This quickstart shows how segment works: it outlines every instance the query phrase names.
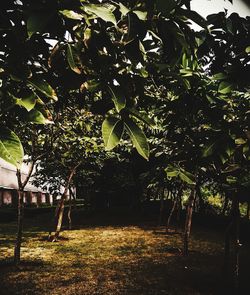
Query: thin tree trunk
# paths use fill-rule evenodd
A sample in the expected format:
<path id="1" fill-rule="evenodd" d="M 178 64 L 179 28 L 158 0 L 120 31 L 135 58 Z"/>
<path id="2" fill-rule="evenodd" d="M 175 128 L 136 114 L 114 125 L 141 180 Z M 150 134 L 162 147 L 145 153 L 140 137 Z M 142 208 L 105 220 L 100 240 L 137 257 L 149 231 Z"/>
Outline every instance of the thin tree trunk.
<path id="1" fill-rule="evenodd" d="M 192 188 L 191 193 L 188 201 L 188 205 L 186 215 L 185 227 L 184 231 L 183 240 L 183 255 L 186 256 L 188 255 L 189 251 L 189 241 L 191 229 L 192 218 L 193 208 L 196 196 L 196 190 Z"/>
<path id="2" fill-rule="evenodd" d="M 72 193 L 70 187 L 69 190 L 69 207 L 67 217 L 68 215 L 68 222 L 69 230 L 73 229 L 72 228 L 72 220 L 71 216 L 72 208 Z"/>
<path id="3" fill-rule="evenodd" d="M 163 220 L 164 206 L 164 194 L 163 196 L 164 192 L 164 188 L 162 193 L 161 190 L 159 190 L 161 195 L 160 196 L 160 207 L 159 218 L 158 225 L 161 226 Z"/>
<path id="4" fill-rule="evenodd" d="M 205 203 L 202 197 L 201 188 L 200 189 L 200 184 L 199 184 L 195 187 L 197 187 L 196 194 L 197 192 L 198 209 L 197 211 L 201 213 L 204 213 Z"/>
<path id="5" fill-rule="evenodd" d="M 178 192 L 177 196 L 175 193 L 174 200 L 174 201 L 170 212 L 167 220 L 166 229 L 166 233 L 170 232 L 169 231 L 169 228 L 172 216 L 177 204 L 179 192 Z"/>
<path id="6" fill-rule="evenodd" d="M 239 294 L 239 274 L 240 266 L 239 262 L 240 250 L 241 246 L 239 234 L 240 234 L 240 217 L 239 202 L 238 197 L 235 201 L 235 212 L 234 216 L 235 230 L 235 242 L 234 240 L 235 248 L 235 255 L 234 274 L 234 288 L 235 294 Z"/>
<path id="7" fill-rule="evenodd" d="M 176 222 L 175 231 L 179 230 L 177 229 L 180 228 L 181 219 L 182 205 L 182 195 L 183 191 L 182 188 L 178 197 L 177 203 L 176 218 Z"/>
<path id="8" fill-rule="evenodd" d="M 228 208 L 229 203 L 229 199 L 226 195 L 225 198 L 223 206 L 221 213 L 222 217 L 223 215 L 224 217 Z"/>
<path id="9" fill-rule="evenodd" d="M 67 180 L 65 184 L 64 191 L 57 207 L 55 217 L 56 217 L 55 222 L 55 233 L 53 237 L 51 237 L 49 236 L 51 241 L 54 242 L 58 240 L 62 225 L 63 218 L 64 212 L 65 202 L 71 181 L 75 173 L 76 168 L 81 164 L 78 164 L 72 169 L 71 170 Z"/>
<path id="10" fill-rule="evenodd" d="M 23 224 L 23 211 L 24 193 L 24 189 L 28 182 L 32 174 L 35 164 L 36 160 L 34 160 L 31 164 L 27 175 L 24 181 L 22 183 L 22 177 L 21 170 L 17 168 L 16 177 L 17 175 L 18 188 L 18 192 L 17 190 L 18 196 L 17 217 L 17 229 L 15 245 L 14 250 L 14 263 L 17 267 L 20 263 L 21 259 L 21 246 L 22 242 Z"/>
<path id="11" fill-rule="evenodd" d="M 23 228 L 23 197 L 24 193 L 23 190 L 18 190 L 18 205 L 17 224 L 17 231 L 15 244 L 14 251 L 14 264 L 17 266 L 19 266 L 20 262 L 21 252 L 22 236 Z"/>
<path id="12" fill-rule="evenodd" d="M 241 244 L 240 243 L 239 236 L 240 216 L 239 205 L 239 201 L 237 197 L 234 197 L 232 201 L 232 206 L 230 216 L 231 216 L 231 220 L 226 230 L 225 234 L 224 255 L 224 264 L 223 271 L 226 277 L 227 277 L 229 272 L 230 258 L 231 250 L 230 252 L 231 244 L 231 239 L 232 235 L 234 236 L 233 240 L 234 240 L 235 255 L 234 260 L 234 288 L 235 294 L 237 294 L 239 286 L 239 257 Z"/>
<path id="13" fill-rule="evenodd" d="M 227 228 L 225 232 L 224 249 L 224 264 L 223 271 L 226 275 L 227 274 L 229 269 L 230 253 L 230 237 L 231 229 L 233 224 L 232 221 L 231 221 Z"/>

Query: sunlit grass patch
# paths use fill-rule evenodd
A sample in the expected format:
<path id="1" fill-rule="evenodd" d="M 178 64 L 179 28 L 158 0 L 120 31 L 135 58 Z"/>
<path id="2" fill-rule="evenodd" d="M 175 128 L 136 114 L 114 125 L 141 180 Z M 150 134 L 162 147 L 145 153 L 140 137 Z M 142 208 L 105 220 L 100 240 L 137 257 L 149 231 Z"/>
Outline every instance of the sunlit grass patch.
<path id="1" fill-rule="evenodd" d="M 165 228 L 161 227 L 133 225 L 129 226 L 91 226 L 62 231 L 60 240 L 54 243 L 48 242 L 46 238 L 48 233 L 44 229 L 44 225 L 40 227 L 40 219 L 29 226 L 28 219 L 25 228 L 22 249 L 22 258 L 23 262 L 18 273 L 10 263 L 0 264 L 0 285 L 3 290 L 8 290 L 9 294 L 62 294 L 66 295 L 79 294 L 109 294 L 113 295 L 126 294 L 201 294 L 205 291 L 209 294 L 213 289 L 221 269 L 222 245 L 222 237 L 217 233 L 207 230 L 194 228 L 191 240 L 191 256 L 186 258 L 181 256 L 180 250 L 182 246 L 182 237 L 180 233 L 168 235 L 165 234 Z M 1 262 L 12 260 L 15 234 L 15 224 L 1 224 L 0 238 Z"/>

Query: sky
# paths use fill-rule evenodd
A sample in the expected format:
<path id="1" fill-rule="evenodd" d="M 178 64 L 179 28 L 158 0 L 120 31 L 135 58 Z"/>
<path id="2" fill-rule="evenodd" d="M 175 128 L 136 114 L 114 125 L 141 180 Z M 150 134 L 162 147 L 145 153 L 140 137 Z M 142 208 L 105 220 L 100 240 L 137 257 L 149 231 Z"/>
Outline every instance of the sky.
<path id="1" fill-rule="evenodd" d="M 241 16 L 243 17 L 250 16 L 250 2 L 249 0 L 249 5 L 245 4 L 242 0 L 233 0 L 233 4 L 229 3 L 231 2 L 227 0 L 192 0 L 191 3 L 191 9 L 196 11 L 200 14 L 205 17 L 210 14 L 216 13 L 222 11 L 224 11 L 224 8 L 228 10 L 228 14 L 230 15 L 231 13 L 236 12 Z M 246 0 L 244 1 L 247 2 Z"/>

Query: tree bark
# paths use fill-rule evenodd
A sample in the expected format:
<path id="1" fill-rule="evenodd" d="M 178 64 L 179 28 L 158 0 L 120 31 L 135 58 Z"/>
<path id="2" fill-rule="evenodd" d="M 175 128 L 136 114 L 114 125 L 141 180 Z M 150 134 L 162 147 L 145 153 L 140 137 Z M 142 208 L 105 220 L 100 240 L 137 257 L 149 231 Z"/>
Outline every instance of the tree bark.
<path id="1" fill-rule="evenodd" d="M 225 198 L 223 206 L 221 213 L 222 217 L 223 215 L 224 217 L 228 208 L 229 203 L 229 199 L 226 195 Z"/>
<path id="2" fill-rule="evenodd" d="M 160 188 L 159 193 L 160 191 L 160 207 L 159 218 L 158 225 L 161 226 L 162 224 L 163 219 L 164 207 L 164 188 L 162 192 Z"/>
<path id="3" fill-rule="evenodd" d="M 17 266 L 19 266 L 20 262 L 21 252 L 22 236 L 23 230 L 23 197 L 24 193 L 22 189 L 21 189 L 19 190 L 18 191 L 18 205 L 17 224 L 17 231 L 15 244 L 14 253 L 14 264 Z"/>
<path id="4" fill-rule="evenodd" d="M 68 177 L 65 184 L 63 193 L 56 209 L 55 218 L 55 232 L 54 236 L 51 236 L 49 233 L 49 240 L 53 242 L 57 241 L 58 240 L 62 225 L 63 218 L 64 212 L 65 202 L 69 188 L 70 185 L 76 169 L 80 164 L 79 164 L 72 169 L 71 169 Z"/>
<path id="5" fill-rule="evenodd" d="M 188 201 L 188 203 L 186 215 L 185 227 L 183 237 L 183 255 L 186 256 L 188 255 L 189 251 L 189 241 L 191 229 L 192 219 L 193 208 L 196 197 L 196 190 L 193 188 L 191 191 Z"/>
<path id="6" fill-rule="evenodd" d="M 71 216 L 72 208 L 72 192 L 70 187 L 69 190 L 69 207 L 67 217 L 68 215 L 68 222 L 69 230 L 73 229 L 72 228 L 72 220 Z"/>
<path id="7" fill-rule="evenodd" d="M 181 189 L 180 195 L 178 197 L 177 203 L 176 218 L 176 222 L 175 231 L 179 230 L 177 229 L 180 228 L 181 224 L 181 220 L 182 204 L 182 196 L 183 190 Z"/>
<path id="8" fill-rule="evenodd" d="M 172 216 L 176 208 L 180 192 L 180 191 L 179 189 L 177 196 L 175 193 L 174 198 L 174 199 L 172 207 L 167 220 L 166 228 L 166 232 L 167 234 L 169 232 L 169 228 Z"/>
<path id="9" fill-rule="evenodd" d="M 231 214 L 230 212 L 231 219 L 229 224 L 226 230 L 225 235 L 224 257 L 224 266 L 223 271 L 226 277 L 228 276 L 229 270 L 231 251 L 230 252 L 231 246 L 231 239 L 233 239 L 234 243 L 234 251 L 235 249 L 234 258 L 233 270 L 234 276 L 234 293 L 237 294 L 239 287 L 239 257 L 241 244 L 240 243 L 239 234 L 240 220 L 239 201 L 237 197 L 234 197 L 232 201 L 232 205 Z"/>
<path id="10" fill-rule="evenodd" d="M 196 188 L 197 187 L 196 193 L 197 193 L 198 209 L 197 211 L 201 213 L 204 213 L 205 205 L 205 203 L 202 197 L 201 188 L 200 189 L 200 184 L 197 184 Z"/>
<path id="11" fill-rule="evenodd" d="M 18 188 L 18 192 L 17 190 L 18 196 L 17 217 L 17 229 L 15 245 L 14 250 L 14 265 L 19 266 L 21 259 L 21 246 L 22 242 L 23 226 L 23 211 L 24 193 L 24 189 L 28 182 L 32 174 L 35 164 L 35 159 L 31 164 L 27 175 L 24 181 L 22 181 L 22 177 L 21 170 L 17 168 L 16 177 L 17 175 Z"/>
<path id="12" fill-rule="evenodd" d="M 234 240 L 235 248 L 235 254 L 234 273 L 234 288 L 235 294 L 239 294 L 239 275 L 240 265 L 239 261 L 241 244 L 239 234 L 240 236 L 240 217 L 239 202 L 238 198 L 236 198 L 235 203 L 235 212 L 234 216 L 235 232 L 235 242 Z"/>

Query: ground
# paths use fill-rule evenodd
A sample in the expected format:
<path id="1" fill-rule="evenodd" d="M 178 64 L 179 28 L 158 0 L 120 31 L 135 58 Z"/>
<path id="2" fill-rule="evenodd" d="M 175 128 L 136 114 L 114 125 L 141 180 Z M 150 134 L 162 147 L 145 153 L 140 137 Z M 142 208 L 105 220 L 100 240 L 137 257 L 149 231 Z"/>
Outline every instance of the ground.
<path id="1" fill-rule="evenodd" d="M 13 254 L 14 236 L 16 228 L 15 222 L 0 223 L 0 294 L 33 294 L 48 294 L 52 295 L 59 294 L 71 295 L 76 294 L 108 294 L 112 295 L 131 294 L 137 295 L 144 294 L 150 295 L 171 294 L 229 294 L 220 290 L 226 290 L 222 284 L 221 273 L 223 262 L 223 237 L 222 232 L 194 226 L 192 235 L 190 256 L 186 258 L 181 256 L 181 233 L 166 235 L 164 227 L 158 227 L 152 222 L 131 222 L 135 224 L 101 224 L 91 219 L 87 220 L 85 225 L 77 225 L 72 231 L 66 230 L 62 231 L 60 242 L 51 243 L 46 241 L 48 222 L 47 214 L 26 219 L 24 230 L 24 240 L 22 250 L 22 263 L 19 270 L 15 269 L 11 262 Z M 243 248 L 243 252 L 249 253 L 249 248 Z"/>

